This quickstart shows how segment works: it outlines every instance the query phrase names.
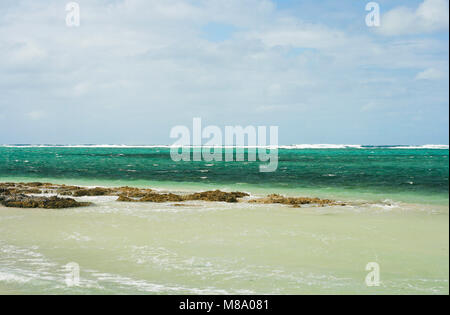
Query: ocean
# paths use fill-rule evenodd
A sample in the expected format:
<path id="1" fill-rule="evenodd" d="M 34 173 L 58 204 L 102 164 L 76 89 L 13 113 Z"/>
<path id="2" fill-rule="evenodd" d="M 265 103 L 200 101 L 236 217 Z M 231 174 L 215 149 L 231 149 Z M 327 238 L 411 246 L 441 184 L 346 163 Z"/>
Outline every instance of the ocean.
<path id="1" fill-rule="evenodd" d="M 405 294 L 449 294 L 449 146 L 281 146 L 277 171 L 269 173 L 258 172 L 261 162 L 171 161 L 168 146 L 46 146 L 0 146 L 0 182 L 46 182 L 86 186 L 127 186 L 146 187 L 162 191 L 184 192 L 217 189 L 225 191 L 243 191 L 257 197 L 275 193 L 291 196 L 327 198 L 347 202 L 347 206 L 310 207 L 294 208 L 288 206 L 240 203 L 234 204 L 195 201 L 185 205 L 146 203 L 119 203 L 112 197 L 81 197 L 77 199 L 94 202 L 92 207 L 58 210 L 0 208 L 0 293 L 101 294 L 328 294 L 371 294 L 382 293 Z M 74 287 L 66 284 L 67 271 L 65 266 L 71 262 L 80 267 L 80 283 Z M 380 284 L 368 286 L 365 278 L 370 273 L 365 267 L 372 262 L 379 265 Z"/>

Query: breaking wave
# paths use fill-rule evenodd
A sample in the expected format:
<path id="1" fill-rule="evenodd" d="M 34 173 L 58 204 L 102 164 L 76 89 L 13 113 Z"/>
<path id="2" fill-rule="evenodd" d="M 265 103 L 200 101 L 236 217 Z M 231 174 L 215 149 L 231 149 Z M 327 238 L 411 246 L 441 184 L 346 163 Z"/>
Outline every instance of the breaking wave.
<path id="1" fill-rule="evenodd" d="M 223 148 L 231 148 L 235 147 L 244 148 L 267 148 L 290 149 L 378 149 L 376 148 L 385 149 L 443 149 L 448 150 L 450 145 L 437 144 L 415 145 L 371 145 L 349 144 L 294 144 L 292 145 L 266 146 L 223 146 Z M 0 147 L 23 148 L 57 148 L 61 147 L 72 148 L 168 148 L 173 147 L 170 145 L 136 145 L 114 144 L 78 144 L 74 145 L 70 144 L 66 145 L 56 144 L 2 144 Z M 200 146 L 190 146 L 194 148 Z M 208 147 L 207 145 L 202 147 Z"/>

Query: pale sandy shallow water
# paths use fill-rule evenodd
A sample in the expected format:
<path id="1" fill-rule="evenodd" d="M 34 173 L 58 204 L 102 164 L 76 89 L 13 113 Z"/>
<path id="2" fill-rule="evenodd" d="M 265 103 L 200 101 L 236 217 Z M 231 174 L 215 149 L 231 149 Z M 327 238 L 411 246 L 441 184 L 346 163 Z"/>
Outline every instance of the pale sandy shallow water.
<path id="1" fill-rule="evenodd" d="M 449 294 L 449 228 L 448 205 L 425 205 L 396 202 L 370 204 L 351 207 L 293 208 L 277 205 L 235 204 L 196 202 L 180 207 L 169 204 L 137 203 L 116 203 L 113 197 L 87 197 L 78 199 L 96 202 L 94 207 L 60 210 L 22 209 L 0 208 L 0 293 L 13 294 L 266 294 L 373 294 L 382 293 L 405 294 Z M 365 285 L 367 262 L 377 262 L 381 269 L 381 287 L 369 287 Z M 65 282 L 67 272 L 64 265 L 75 261 L 80 267 L 80 287 L 68 287 Z"/>

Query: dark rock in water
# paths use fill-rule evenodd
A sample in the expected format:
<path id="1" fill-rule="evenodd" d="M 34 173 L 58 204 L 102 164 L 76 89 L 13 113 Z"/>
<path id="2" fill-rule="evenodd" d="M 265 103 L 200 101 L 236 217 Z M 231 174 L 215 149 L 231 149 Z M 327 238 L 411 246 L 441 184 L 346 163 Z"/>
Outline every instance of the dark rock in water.
<path id="1" fill-rule="evenodd" d="M 33 182 L 25 184 L 31 187 L 40 187 L 44 185 L 43 183 L 39 182 Z"/>
<path id="2" fill-rule="evenodd" d="M 316 205 L 320 206 L 329 205 L 336 205 L 335 201 L 327 199 L 312 198 L 304 197 L 286 197 L 276 194 L 272 194 L 264 198 L 256 199 L 248 201 L 251 203 L 272 204 L 280 204 L 291 205 L 295 207 L 300 207 L 300 205 Z"/>
<path id="3" fill-rule="evenodd" d="M 119 195 L 118 199 L 115 201 L 124 202 L 136 202 L 139 200 L 132 199 L 128 197 L 123 195 Z"/>
<path id="4" fill-rule="evenodd" d="M 216 191 L 209 191 L 197 193 L 192 194 L 185 196 L 185 200 L 192 200 L 215 201 L 227 202 L 231 203 L 238 202 L 238 198 L 242 198 L 250 195 L 246 194 L 248 193 L 238 192 L 223 192 L 219 190 L 214 190 Z"/>
<path id="5" fill-rule="evenodd" d="M 144 197 L 148 194 L 152 192 L 152 189 L 141 189 L 132 187 L 124 186 L 126 187 L 121 187 L 116 190 L 118 194 L 131 198 L 140 198 Z"/>
<path id="6" fill-rule="evenodd" d="M 149 193 L 137 201 L 142 202 L 155 202 L 159 203 L 164 202 L 179 202 L 184 200 L 183 197 L 172 193 L 164 194 L 153 193 Z"/>
<path id="7" fill-rule="evenodd" d="M 33 208 L 56 209 L 69 208 L 78 207 L 82 207 L 90 205 L 90 203 L 83 202 L 79 202 L 73 199 L 67 198 L 60 198 L 56 196 L 46 198 L 44 197 L 34 197 L 18 194 L 19 195 L 14 195 L 0 199 L 0 203 L 6 207 L 27 208 Z"/>
<path id="8" fill-rule="evenodd" d="M 118 196 L 117 202 L 153 202 L 157 203 L 172 202 L 179 206 L 179 202 L 190 201 L 203 201 L 237 203 L 240 198 L 248 197 L 249 194 L 242 192 L 225 192 L 218 190 L 201 192 L 189 194 L 157 193 L 149 189 L 138 188 L 125 186 L 126 187 L 113 188 L 99 187 L 93 188 L 35 182 L 33 183 L 0 183 L 0 204 L 10 207 L 35 208 L 53 208 L 57 209 L 61 208 L 80 207 L 90 205 L 87 203 L 79 202 L 73 199 L 67 198 L 51 197 L 29 196 L 35 194 L 40 194 L 44 193 L 78 197 L 87 196 Z M 299 207 L 303 205 L 318 206 L 328 206 L 345 205 L 345 203 L 337 202 L 333 200 L 303 197 L 287 197 L 277 194 L 273 194 L 266 197 L 249 200 L 245 202 L 264 204 L 278 204 L 289 205 L 295 207 Z"/>
<path id="9" fill-rule="evenodd" d="M 67 196 L 72 195 L 74 191 L 80 190 L 83 188 L 76 186 L 70 186 L 62 185 L 54 188 L 56 188 L 56 193 L 60 195 Z"/>
<path id="10" fill-rule="evenodd" d="M 9 195 L 11 194 L 9 189 L 4 188 L 0 188 L 0 195 Z"/>
<path id="11" fill-rule="evenodd" d="M 151 192 L 146 194 L 141 198 L 139 199 L 133 199 L 129 197 L 124 195 L 120 195 L 117 201 L 126 202 L 153 202 L 157 203 L 170 202 L 179 202 L 184 201 L 183 197 L 172 193 L 166 194 L 160 194 Z"/>
<path id="12" fill-rule="evenodd" d="M 42 194 L 42 191 L 39 189 L 33 188 L 29 188 L 31 189 L 19 189 L 15 191 L 15 193 L 22 194 Z"/>
<path id="13" fill-rule="evenodd" d="M 101 196 L 110 195 L 114 190 L 106 188 L 105 188 L 95 187 L 97 188 L 87 189 L 81 189 L 73 191 L 72 195 L 76 197 L 87 196 Z"/>
<path id="14" fill-rule="evenodd" d="M 0 188 L 0 203 L 1 205 L 3 201 L 11 195 L 11 193 L 9 189 L 4 188 Z"/>
<path id="15" fill-rule="evenodd" d="M 198 200 L 207 201 L 235 202 L 238 202 L 238 198 L 241 198 L 249 195 L 245 193 L 241 192 L 232 192 L 228 193 L 217 190 L 215 191 L 210 191 L 192 194 L 183 196 L 171 193 L 163 194 L 151 192 L 147 193 L 139 199 L 132 199 L 129 195 L 121 194 L 117 200 L 117 201 L 128 202 L 154 202 L 158 203 L 169 202 L 177 202 Z M 142 192 L 135 197 L 139 197 Z"/>
<path id="16" fill-rule="evenodd" d="M 15 183 L 0 183 L 0 188 L 5 188 L 14 187 L 15 185 Z"/>
<path id="17" fill-rule="evenodd" d="M 100 187 L 92 188 L 85 188 L 74 186 L 63 186 L 58 187 L 57 192 L 59 195 L 80 197 L 85 196 L 118 196 L 122 195 L 131 198 L 140 198 L 144 197 L 153 190 L 149 189 L 142 189 L 131 187 L 109 188 Z"/>

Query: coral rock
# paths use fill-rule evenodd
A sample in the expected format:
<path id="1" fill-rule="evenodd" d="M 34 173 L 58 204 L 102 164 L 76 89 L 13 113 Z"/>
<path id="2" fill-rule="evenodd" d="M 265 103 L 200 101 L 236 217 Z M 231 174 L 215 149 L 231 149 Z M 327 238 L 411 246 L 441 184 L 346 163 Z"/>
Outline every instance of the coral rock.
<path id="1" fill-rule="evenodd" d="M 96 187 L 97 188 L 87 189 L 82 189 L 76 190 L 71 194 L 76 197 L 87 196 L 102 196 L 109 195 L 111 194 L 113 190 L 112 189 Z"/>
<path id="2" fill-rule="evenodd" d="M 51 197 L 47 198 L 39 197 L 33 197 L 22 195 L 14 195 L 8 198 L 0 199 L 0 203 L 6 207 L 27 208 L 34 208 L 55 209 L 70 208 L 77 207 L 81 207 L 90 205 L 90 203 L 78 202 L 73 199 L 67 198 L 60 198 L 56 196 Z"/>
<path id="3" fill-rule="evenodd" d="M 248 201 L 252 203 L 273 204 L 280 204 L 291 205 L 295 207 L 299 207 L 301 205 L 306 205 L 304 204 L 313 205 L 317 205 L 321 206 L 328 205 L 336 205 L 336 202 L 332 200 L 315 198 L 301 197 L 285 197 L 277 194 L 273 194 L 263 198 Z"/>
<path id="4" fill-rule="evenodd" d="M 223 192 L 219 190 L 214 190 L 216 191 L 209 191 L 197 193 L 192 194 L 185 196 L 185 200 L 193 200 L 214 201 L 218 201 L 227 202 L 231 203 L 238 202 L 238 198 L 242 198 L 250 195 L 246 194 L 248 193 L 238 192 Z"/>

